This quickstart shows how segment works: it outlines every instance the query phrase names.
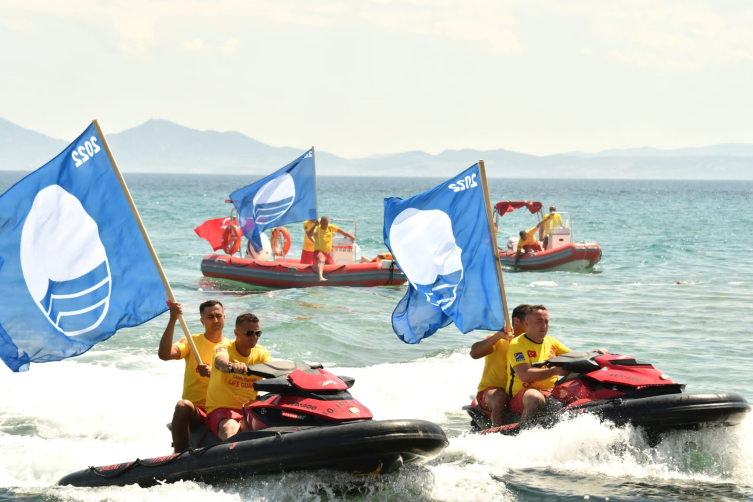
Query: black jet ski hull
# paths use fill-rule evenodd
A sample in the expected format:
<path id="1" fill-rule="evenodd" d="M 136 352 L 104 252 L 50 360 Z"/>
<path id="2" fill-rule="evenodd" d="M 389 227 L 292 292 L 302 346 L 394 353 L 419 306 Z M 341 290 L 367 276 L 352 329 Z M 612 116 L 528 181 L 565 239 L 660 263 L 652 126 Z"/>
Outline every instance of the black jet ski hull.
<path id="1" fill-rule="evenodd" d="M 702 394 L 690 394 L 678 393 L 641 398 L 621 398 L 588 402 L 583 405 L 540 413 L 524 424 L 516 423 L 520 418 L 510 420 L 509 424 L 494 428 L 488 428 L 491 424 L 479 411 L 469 407 L 464 407 L 473 420 L 472 425 L 477 428 L 484 429 L 484 433 L 497 432 L 508 435 L 514 435 L 527 428 L 538 426 L 549 427 L 562 420 L 584 413 L 594 414 L 617 425 L 629 424 L 643 428 L 655 434 L 672 430 L 691 429 L 719 426 L 733 426 L 742 422 L 751 410 L 751 406 L 741 395 L 734 393 Z"/>
<path id="2" fill-rule="evenodd" d="M 238 434 L 227 442 L 176 455 L 87 469 L 70 474 L 61 479 L 58 484 L 82 487 L 121 486 L 136 483 L 143 487 L 183 480 L 210 482 L 226 479 L 238 479 L 247 475 L 315 469 L 331 469 L 354 473 L 389 472 L 397 469 L 404 464 L 422 462 L 435 457 L 449 444 L 442 428 L 430 422 L 417 420 L 392 420 L 388 421 L 366 421 L 327 427 L 302 428 L 292 433 L 263 430 Z"/>

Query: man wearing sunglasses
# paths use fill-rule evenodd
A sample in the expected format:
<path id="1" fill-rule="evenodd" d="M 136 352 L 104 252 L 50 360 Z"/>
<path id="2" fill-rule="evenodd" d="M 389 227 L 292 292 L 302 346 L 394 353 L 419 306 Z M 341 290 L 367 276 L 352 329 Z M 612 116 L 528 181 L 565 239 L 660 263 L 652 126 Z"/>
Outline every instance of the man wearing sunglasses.
<path id="1" fill-rule="evenodd" d="M 247 402 L 256 399 L 258 393 L 254 390 L 253 383 L 262 378 L 245 374 L 248 366 L 271 361 L 272 357 L 266 348 L 257 343 L 262 333 L 258 317 L 251 313 L 244 313 L 236 318 L 235 340 L 217 347 L 212 358 L 212 367 L 207 394 L 207 420 L 210 430 L 223 441 L 237 433 L 242 421 L 242 407 Z"/>

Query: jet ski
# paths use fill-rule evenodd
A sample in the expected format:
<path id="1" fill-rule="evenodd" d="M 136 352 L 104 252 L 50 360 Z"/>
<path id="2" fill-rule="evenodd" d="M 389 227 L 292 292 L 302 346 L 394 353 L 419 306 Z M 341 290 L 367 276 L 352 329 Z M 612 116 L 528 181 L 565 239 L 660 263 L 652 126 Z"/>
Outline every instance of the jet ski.
<path id="1" fill-rule="evenodd" d="M 732 426 L 741 423 L 751 410 L 751 406 L 740 394 L 731 393 L 686 394 L 684 385 L 676 382 L 650 364 L 625 355 L 600 354 L 596 352 L 571 352 L 533 365 L 533 367 L 558 367 L 571 372 L 558 381 L 544 407 L 528 421 L 520 424 L 520 416 L 507 412 L 504 426 L 492 427 L 491 412 L 481 407 L 476 400 L 463 408 L 470 416 L 472 429 L 483 434 L 498 433 L 514 435 L 529 427 L 550 427 L 559 421 L 585 413 L 593 414 L 618 426 L 629 424 L 644 428 L 650 438 L 658 438 L 665 432 L 680 429 L 697 429 L 714 426 Z"/>
<path id="2" fill-rule="evenodd" d="M 437 424 L 421 420 L 372 420 L 372 413 L 348 392 L 355 382 L 351 377 L 337 376 L 319 366 L 287 361 L 273 361 L 248 367 L 248 374 L 263 377 L 254 383 L 255 390 L 264 394 L 244 405 L 241 431 L 222 443 L 205 425 L 191 432 L 190 448 L 182 453 L 89 468 L 64 476 L 57 484 L 83 487 L 122 486 L 136 483 L 143 487 L 183 480 L 203 481 L 208 483 L 258 474 L 318 469 L 330 469 L 361 475 L 393 472 L 405 464 L 420 463 L 436 457 L 449 444 L 444 432 Z"/>

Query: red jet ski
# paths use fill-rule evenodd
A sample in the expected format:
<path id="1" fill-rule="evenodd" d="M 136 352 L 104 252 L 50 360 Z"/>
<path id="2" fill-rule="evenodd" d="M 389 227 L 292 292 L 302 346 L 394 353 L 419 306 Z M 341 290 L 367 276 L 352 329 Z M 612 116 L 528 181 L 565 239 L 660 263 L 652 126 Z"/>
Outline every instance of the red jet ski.
<path id="1" fill-rule="evenodd" d="M 337 376 L 317 366 L 287 361 L 273 361 L 248 367 L 248 374 L 265 378 L 254 383 L 255 391 L 267 393 L 244 405 L 242 431 L 222 443 L 205 425 L 191 432 L 190 449 L 182 453 L 85 469 L 65 476 L 57 484 L 83 487 L 120 486 L 136 483 L 143 487 L 183 480 L 211 482 L 257 474 L 317 469 L 331 469 L 356 474 L 393 472 L 405 464 L 424 462 L 437 456 L 449 444 L 443 430 L 435 424 L 420 420 L 395 420 L 373 421 L 371 412 L 347 391 L 355 383 L 352 377 Z"/>
<path id="2" fill-rule="evenodd" d="M 513 435 L 526 428 L 537 426 L 549 427 L 561 420 L 585 413 L 591 413 L 618 426 L 628 424 L 643 427 L 651 438 L 658 438 L 664 432 L 679 429 L 696 429 L 712 426 L 731 426 L 741 423 L 752 409 L 743 397 L 735 393 L 685 394 L 685 386 L 674 381 L 649 364 L 624 355 L 600 354 L 596 352 L 571 352 L 531 366 L 534 367 L 560 367 L 571 373 L 558 381 L 542 410 L 525 423 L 519 423 L 520 417 L 508 412 L 505 425 L 492 427 L 490 411 L 480 407 L 474 398 L 471 405 L 462 407 L 470 415 L 472 427 L 483 434 L 494 433 Z"/>

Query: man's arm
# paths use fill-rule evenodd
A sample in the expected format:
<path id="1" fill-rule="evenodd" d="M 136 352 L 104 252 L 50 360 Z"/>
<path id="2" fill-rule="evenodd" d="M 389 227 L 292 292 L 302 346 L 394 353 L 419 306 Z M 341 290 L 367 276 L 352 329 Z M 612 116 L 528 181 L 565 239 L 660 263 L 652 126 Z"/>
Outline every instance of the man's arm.
<path id="1" fill-rule="evenodd" d="M 313 242 L 315 233 L 318 231 L 318 222 L 316 222 L 306 233 L 309 238 L 310 238 Z"/>
<path id="2" fill-rule="evenodd" d="M 231 367 L 234 368 L 232 372 L 240 374 L 245 375 L 247 370 L 247 366 L 243 363 L 230 363 L 229 358 L 226 354 L 218 354 L 214 359 L 214 364 L 215 368 L 221 372 L 228 373 Z"/>
<path id="3" fill-rule="evenodd" d="M 548 379 L 554 376 L 566 376 L 569 372 L 557 367 L 549 368 L 532 368 L 530 364 L 522 363 L 512 367 L 515 374 L 519 377 L 521 381 L 529 383 Z"/>
<path id="4" fill-rule="evenodd" d="M 339 228 L 337 229 L 337 233 L 338 233 L 345 236 L 346 237 L 350 238 L 351 240 L 355 242 L 355 237 L 343 230 Z"/>
<path id="5" fill-rule="evenodd" d="M 470 356 L 474 359 L 479 359 L 488 355 L 494 351 L 494 345 L 501 339 L 506 339 L 506 333 L 503 331 L 499 331 L 493 335 L 473 344 L 470 351 Z"/>
<path id="6" fill-rule="evenodd" d="M 158 357 L 162 360 L 176 360 L 181 358 L 181 351 L 177 346 L 173 344 L 173 340 L 175 325 L 182 312 L 181 303 L 173 302 L 169 308 L 170 316 L 169 321 L 160 341 L 158 352 Z"/>

